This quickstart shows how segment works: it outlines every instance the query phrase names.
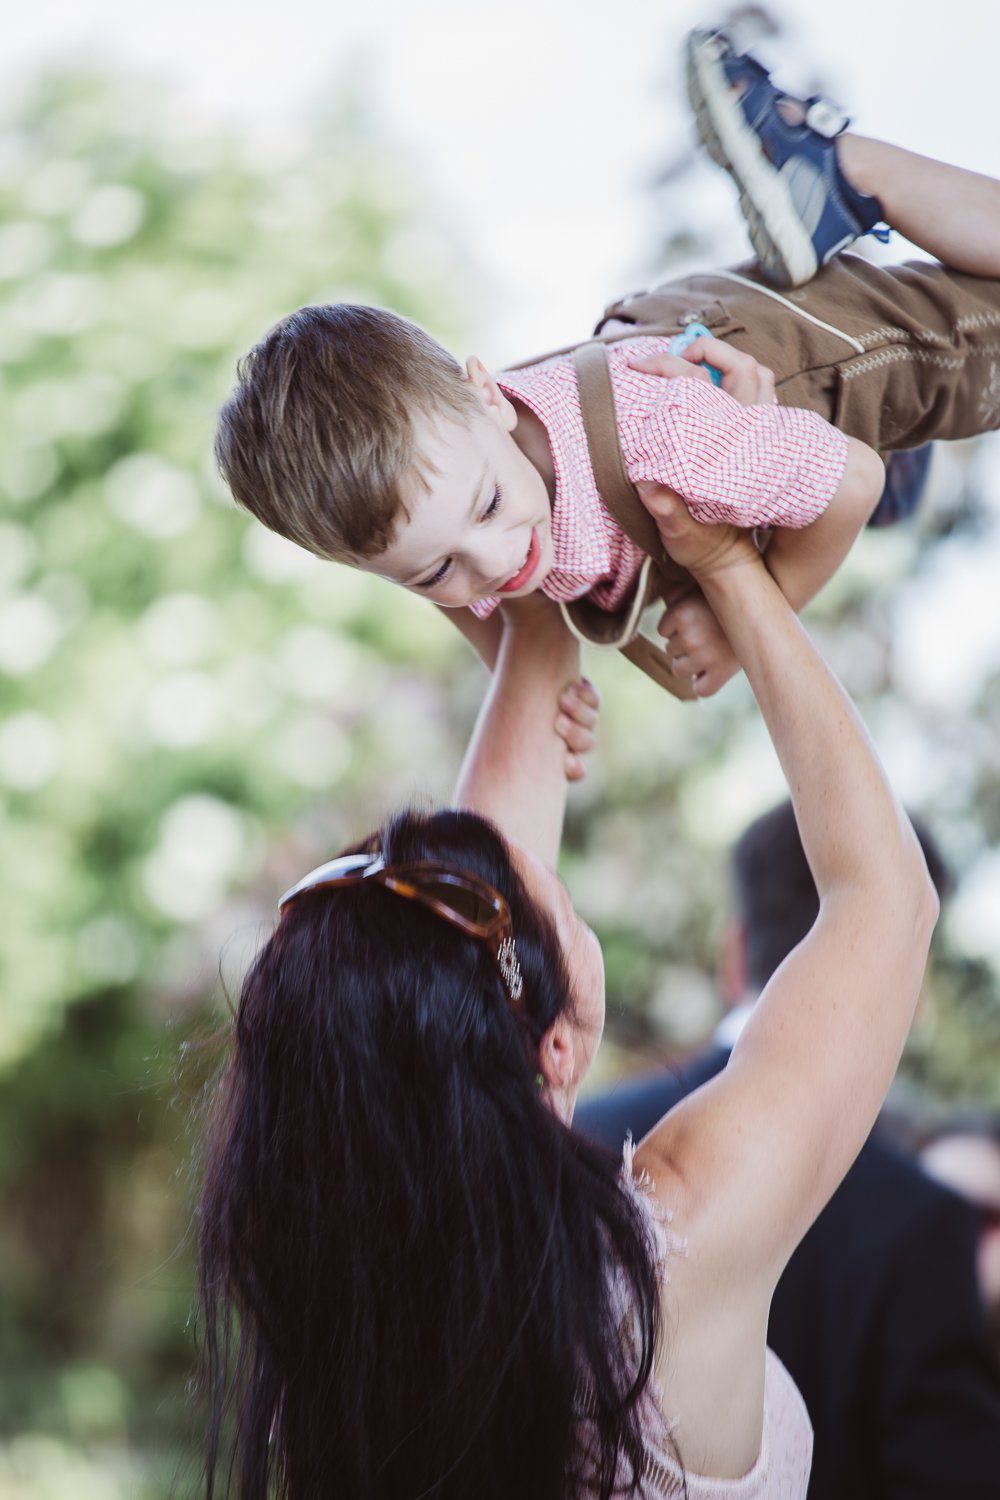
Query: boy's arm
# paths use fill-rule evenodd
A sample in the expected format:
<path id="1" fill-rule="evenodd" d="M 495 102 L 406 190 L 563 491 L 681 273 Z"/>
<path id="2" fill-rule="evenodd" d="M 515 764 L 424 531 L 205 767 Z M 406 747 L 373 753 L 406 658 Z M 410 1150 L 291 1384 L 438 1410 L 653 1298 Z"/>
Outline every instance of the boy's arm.
<path id="1" fill-rule="evenodd" d="M 765 564 L 790 604 L 798 613 L 838 569 L 879 500 L 884 484 L 884 466 L 875 451 L 859 441 L 849 437 L 848 459 L 838 488 L 823 513 L 809 525 L 798 529 L 776 528 L 765 554 Z M 677 675 L 691 678 L 697 696 L 712 696 L 740 667 L 726 636 L 699 588 L 673 595 L 657 627 Z M 637 487 L 644 499 L 654 500 L 661 487 L 641 482 Z"/>
<path id="2" fill-rule="evenodd" d="M 499 609 L 485 619 L 479 619 L 468 607 L 452 608 L 436 605 L 463 635 L 472 646 L 491 673 L 495 668 L 503 631 L 503 622 Z"/>
<path id="3" fill-rule="evenodd" d="M 824 512 L 809 525 L 796 530 L 777 528 L 765 555 L 766 565 L 788 601 L 799 612 L 829 579 L 841 564 L 878 502 L 884 486 L 885 472 L 882 460 L 870 447 L 854 438 L 848 438 L 849 448 L 847 460 L 839 486 Z"/>
<path id="4" fill-rule="evenodd" d="M 454 805 L 477 812 L 493 821 L 502 831 L 554 869 L 558 856 L 566 798 L 565 744 L 553 724 L 564 690 L 579 679 L 579 645 L 565 625 L 557 607 L 537 592 L 507 606 L 495 671 L 458 778 Z"/>

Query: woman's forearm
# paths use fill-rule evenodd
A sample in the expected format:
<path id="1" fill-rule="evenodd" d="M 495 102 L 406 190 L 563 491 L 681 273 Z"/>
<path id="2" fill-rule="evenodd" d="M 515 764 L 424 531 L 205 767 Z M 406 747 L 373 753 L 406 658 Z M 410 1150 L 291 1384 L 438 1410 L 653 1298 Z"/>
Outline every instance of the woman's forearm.
<path id="1" fill-rule="evenodd" d="M 802 839 L 821 898 L 835 887 L 879 887 L 888 879 L 923 867 L 916 840 L 888 784 L 857 711 L 816 650 L 765 569 L 750 563 L 702 579 L 702 589 L 727 633 L 747 675 L 789 783 Z"/>
<path id="2" fill-rule="evenodd" d="M 682 1181 L 677 1203 L 687 1200 L 690 1225 L 717 1246 L 719 1256 L 738 1256 L 743 1270 L 733 1294 L 749 1293 L 748 1305 L 762 1314 L 787 1256 L 849 1166 L 871 1127 L 896 1066 L 917 997 L 937 905 L 916 838 L 889 786 L 860 718 L 750 544 L 730 528 L 698 528 L 678 501 L 665 493 L 650 503 L 669 551 L 694 573 L 744 668 L 789 783 L 804 848 L 820 895 L 820 915 L 812 931 L 770 979 L 722 1077 L 678 1106 L 649 1138 L 651 1176 Z"/>
<path id="3" fill-rule="evenodd" d="M 751 1168 L 744 1180 L 758 1182 L 757 1209 L 746 1194 L 746 1215 L 771 1207 L 775 1224 L 786 1223 L 788 1238 L 762 1245 L 767 1273 L 776 1275 L 791 1248 L 838 1183 L 868 1134 L 895 1071 L 918 996 L 938 903 L 910 823 L 895 798 L 857 712 L 763 566 L 752 564 L 701 581 L 745 669 L 788 780 L 802 841 L 820 896 L 820 914 L 814 929 L 772 977 L 732 1056 L 728 1108 L 737 1119 L 755 1111 Z"/>
<path id="4" fill-rule="evenodd" d="M 454 803 L 491 819 L 507 837 L 515 840 L 554 868 L 558 858 L 566 800 L 565 744 L 553 727 L 560 693 L 579 676 L 579 645 L 564 624 L 557 608 L 540 598 L 520 624 L 505 624 L 493 677 L 460 772 Z"/>

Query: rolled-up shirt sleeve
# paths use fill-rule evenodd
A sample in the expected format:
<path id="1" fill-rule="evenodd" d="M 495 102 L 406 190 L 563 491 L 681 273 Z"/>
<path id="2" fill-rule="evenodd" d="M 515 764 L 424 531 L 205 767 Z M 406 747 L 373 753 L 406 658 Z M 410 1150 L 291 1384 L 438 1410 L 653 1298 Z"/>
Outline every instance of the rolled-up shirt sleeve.
<path id="1" fill-rule="evenodd" d="M 680 378 L 658 382 L 660 398 L 649 404 L 638 402 L 619 424 L 628 475 L 634 481 L 660 482 L 678 491 L 697 520 L 706 523 L 728 523 L 745 528 L 758 526 L 800 528 L 811 523 L 824 511 L 841 481 L 849 452 L 848 437 L 811 411 L 773 404 L 745 407 L 711 384 L 698 379 Z M 657 379 L 630 371 L 632 379 L 642 381 Z"/>

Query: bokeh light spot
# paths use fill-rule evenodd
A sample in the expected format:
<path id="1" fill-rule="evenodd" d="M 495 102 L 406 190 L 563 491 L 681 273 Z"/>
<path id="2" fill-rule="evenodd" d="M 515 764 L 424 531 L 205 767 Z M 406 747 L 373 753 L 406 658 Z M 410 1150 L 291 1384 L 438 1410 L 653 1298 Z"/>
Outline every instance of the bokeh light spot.
<path id="1" fill-rule="evenodd" d="M 173 467 L 154 454 L 136 454 L 120 461 L 110 472 L 104 486 L 110 508 L 122 520 L 144 534 L 156 539 L 167 539 L 186 532 L 198 517 L 200 501 L 196 480 L 189 472 Z"/>
<path id="2" fill-rule="evenodd" d="M 34 711 L 26 711 L 9 716 L 0 726 L 0 777 L 7 786 L 18 791 L 33 791 L 44 785 L 50 780 L 58 765 L 60 756 L 59 741 L 51 720 L 44 715 Z"/>
<path id="3" fill-rule="evenodd" d="M 59 619 L 51 604 L 37 595 L 25 594 L 10 600 L 0 608 L 0 671 L 11 677 L 27 676 L 39 668 L 49 659 L 62 633 Z"/>
<path id="4" fill-rule="evenodd" d="M 145 213 L 145 200 L 142 194 L 127 186 L 109 183 L 100 187 L 90 194 L 70 223 L 70 233 L 79 243 L 93 247 L 110 247 L 125 243 L 134 236 L 141 224 Z"/>

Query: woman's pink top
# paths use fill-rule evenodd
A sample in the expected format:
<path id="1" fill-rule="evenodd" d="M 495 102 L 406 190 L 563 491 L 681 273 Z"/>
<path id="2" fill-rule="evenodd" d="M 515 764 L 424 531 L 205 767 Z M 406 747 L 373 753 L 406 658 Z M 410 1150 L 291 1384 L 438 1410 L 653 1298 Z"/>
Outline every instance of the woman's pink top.
<path id="1" fill-rule="evenodd" d="M 690 1500 L 804 1500 L 810 1475 L 813 1441 L 812 1427 L 803 1399 L 787 1371 L 770 1349 L 766 1349 L 763 1434 L 760 1450 L 753 1468 L 740 1478 L 714 1478 L 685 1471 L 669 1451 L 670 1432 L 676 1432 L 678 1447 L 683 1450 L 683 1414 L 668 1424 L 663 1415 L 658 1392 L 651 1381 L 643 1398 L 641 1412 L 646 1454 L 639 1494 L 643 1500 L 686 1496 Z M 687 1253 L 685 1247 L 670 1232 L 663 1213 L 652 1193 L 652 1184 L 646 1176 L 635 1179 L 632 1168 L 633 1147 L 630 1139 L 625 1147 L 622 1182 L 642 1206 L 660 1276 L 665 1282 L 670 1255 Z"/>
<path id="2" fill-rule="evenodd" d="M 811 1466 L 813 1434 L 805 1404 L 792 1379 L 776 1355 L 768 1348 L 766 1354 L 763 1434 L 760 1451 L 752 1469 L 738 1479 L 713 1478 L 686 1471 L 665 1451 L 666 1425 L 657 1411 L 644 1424 L 646 1440 L 646 1461 L 639 1493 L 645 1499 L 688 1496 L 688 1500 L 805 1500 Z"/>

